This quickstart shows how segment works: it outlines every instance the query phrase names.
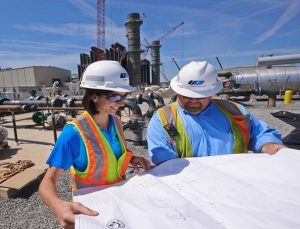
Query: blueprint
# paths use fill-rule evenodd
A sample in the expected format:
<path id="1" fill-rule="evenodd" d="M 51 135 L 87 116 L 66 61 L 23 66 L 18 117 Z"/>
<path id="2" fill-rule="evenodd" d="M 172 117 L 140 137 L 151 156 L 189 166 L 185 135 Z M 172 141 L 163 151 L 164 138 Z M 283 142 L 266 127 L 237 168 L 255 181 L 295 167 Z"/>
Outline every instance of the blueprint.
<path id="1" fill-rule="evenodd" d="M 91 189 L 83 190 L 74 197 L 74 201 L 80 202 L 86 206 L 99 212 L 99 216 L 93 217 L 82 215 L 76 216 L 75 229 L 99 228 L 152 229 L 178 228 L 185 229 L 217 228 L 244 229 L 274 228 L 278 229 L 289 228 L 300 228 L 300 150 L 282 149 L 276 155 L 258 154 L 252 153 L 195 158 L 175 159 L 168 161 L 154 168 L 150 172 L 135 176 L 127 181 L 114 186 L 101 188 L 101 190 L 95 190 Z"/>

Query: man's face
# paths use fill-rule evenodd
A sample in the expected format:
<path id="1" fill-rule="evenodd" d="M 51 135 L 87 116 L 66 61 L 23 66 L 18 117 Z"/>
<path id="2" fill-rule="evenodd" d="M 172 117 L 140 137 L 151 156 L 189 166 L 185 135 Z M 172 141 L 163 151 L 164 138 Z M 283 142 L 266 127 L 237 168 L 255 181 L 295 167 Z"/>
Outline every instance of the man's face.
<path id="1" fill-rule="evenodd" d="M 191 98 L 180 95 L 177 95 L 177 100 L 179 104 L 182 108 L 188 112 L 196 114 L 198 114 L 206 108 L 209 104 L 211 100 L 211 97 L 199 98 Z"/>

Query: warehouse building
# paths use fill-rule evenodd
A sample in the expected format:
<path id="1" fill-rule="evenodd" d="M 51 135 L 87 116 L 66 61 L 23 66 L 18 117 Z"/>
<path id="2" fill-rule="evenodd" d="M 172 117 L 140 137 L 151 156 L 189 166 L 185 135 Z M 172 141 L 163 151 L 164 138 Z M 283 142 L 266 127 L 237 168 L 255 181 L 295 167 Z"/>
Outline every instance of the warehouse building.
<path id="1" fill-rule="evenodd" d="M 71 72 L 72 71 L 56 67 L 48 66 L 29 66 L 31 67 L 18 68 L 14 69 L 8 68 L 4 69 L 0 69 L 0 94 L 1 98 L 6 97 L 10 99 L 22 99 L 26 98 L 31 90 L 42 91 L 43 88 L 48 87 L 52 87 L 55 82 L 55 86 L 63 86 L 64 83 L 70 81 L 71 77 Z"/>

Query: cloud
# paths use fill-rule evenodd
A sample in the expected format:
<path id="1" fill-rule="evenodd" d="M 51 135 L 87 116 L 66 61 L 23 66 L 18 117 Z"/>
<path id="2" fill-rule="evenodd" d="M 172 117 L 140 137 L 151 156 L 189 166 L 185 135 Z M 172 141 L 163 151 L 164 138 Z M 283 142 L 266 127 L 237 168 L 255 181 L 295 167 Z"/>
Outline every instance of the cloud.
<path id="1" fill-rule="evenodd" d="M 80 60 L 78 53 L 54 54 L 45 53 L 45 54 L 41 53 L 29 52 L 7 51 L 0 51 L 0 56 L 1 68 L 11 67 L 12 68 L 18 68 L 30 66 L 52 66 L 59 67 L 70 70 L 76 73 L 77 71 L 77 64 L 79 64 Z"/>
<path id="2" fill-rule="evenodd" d="M 94 1 L 95 3 L 93 6 L 89 4 L 88 4 L 86 0 L 68 0 L 69 3 L 78 9 L 82 12 L 82 14 L 87 16 L 91 18 L 96 18 L 97 10 L 96 5 L 96 0 Z"/>
<path id="3" fill-rule="evenodd" d="M 51 25 L 47 24 L 38 24 L 20 25 L 16 25 L 13 27 L 22 30 L 40 32 L 44 33 L 60 35 L 67 36 L 81 37 L 96 41 L 96 24 L 87 24 L 69 23 L 64 24 Z M 110 43 L 114 43 L 118 41 L 120 43 L 127 44 L 126 36 L 126 28 L 123 26 L 117 26 L 115 22 L 108 18 L 106 24 L 110 26 L 105 26 L 105 36 L 106 42 Z"/>
<path id="4" fill-rule="evenodd" d="M 257 44 L 261 43 L 270 38 L 285 24 L 289 21 L 296 15 L 300 12 L 300 2 L 297 0 L 291 3 L 285 11 L 270 29 L 265 32 L 256 39 L 252 44 Z"/>
<path id="5" fill-rule="evenodd" d="M 42 24 L 35 24 L 19 25 L 15 25 L 14 28 L 29 31 L 29 30 L 33 31 L 37 31 L 47 33 L 62 35 L 69 36 L 82 36 L 88 38 L 95 37 L 96 35 L 96 25 L 88 24 L 83 24 L 67 23 L 65 24 L 56 25 Z"/>
<path id="6" fill-rule="evenodd" d="M 14 40 L 4 39 L 0 39 L 0 46 L 2 46 L 6 49 L 11 48 L 20 48 L 24 50 L 26 49 L 26 50 L 30 49 L 31 50 L 47 50 L 51 51 L 68 52 L 71 50 L 74 51 L 74 49 L 77 50 L 81 50 L 82 48 L 82 46 L 66 44 L 56 43 L 43 42 L 39 42 L 24 40 Z"/>

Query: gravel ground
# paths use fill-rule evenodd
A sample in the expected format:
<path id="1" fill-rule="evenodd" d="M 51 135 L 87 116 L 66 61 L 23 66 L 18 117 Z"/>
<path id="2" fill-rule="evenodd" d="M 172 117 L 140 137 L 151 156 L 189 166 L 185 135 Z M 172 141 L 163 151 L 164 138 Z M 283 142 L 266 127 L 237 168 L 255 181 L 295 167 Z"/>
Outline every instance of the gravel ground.
<path id="1" fill-rule="evenodd" d="M 17 229 L 26 228 L 30 229 L 41 228 L 45 228 L 49 229 L 54 228 L 60 228 L 56 220 L 52 214 L 42 201 L 37 192 L 39 181 L 35 181 L 31 186 L 26 188 L 15 197 L 13 198 L 0 198 L 0 229 L 8 229 L 12 228 Z M 300 101 L 293 101 L 292 104 L 286 105 L 279 101 L 277 103 L 277 107 L 267 107 L 267 101 L 263 101 L 259 102 L 247 102 L 246 105 L 254 105 L 247 108 L 255 115 L 266 122 L 272 127 L 279 129 L 282 133 L 282 137 L 284 138 L 294 131 L 300 128 L 300 122 L 288 122 L 290 120 L 281 120 L 270 114 L 280 111 L 287 111 L 300 114 Z M 71 200 L 71 192 L 68 186 L 69 177 L 68 177 L 67 171 L 61 178 L 58 184 L 59 195 L 60 195 L 62 199 Z M 131 131 L 126 130 L 125 133 L 128 138 L 128 142 L 129 148 L 137 154 L 142 155 L 149 159 L 148 157 L 146 145 L 138 146 L 134 145 L 133 142 L 134 136 Z M 290 145 L 291 148 L 300 149 L 299 145 Z M 144 130 L 143 135 L 144 140 L 146 131 Z"/>

